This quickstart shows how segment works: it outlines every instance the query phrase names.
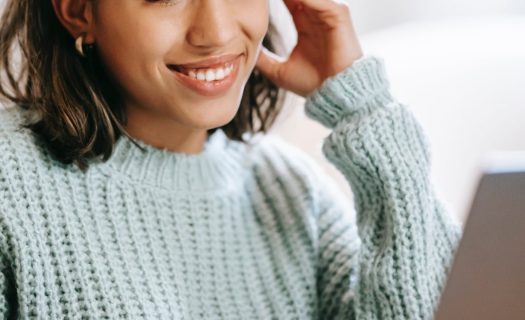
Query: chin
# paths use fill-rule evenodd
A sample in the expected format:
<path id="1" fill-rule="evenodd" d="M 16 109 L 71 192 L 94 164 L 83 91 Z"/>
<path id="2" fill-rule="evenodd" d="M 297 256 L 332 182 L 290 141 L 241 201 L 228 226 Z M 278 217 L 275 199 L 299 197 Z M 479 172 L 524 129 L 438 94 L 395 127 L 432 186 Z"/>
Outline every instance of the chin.
<path id="1" fill-rule="evenodd" d="M 227 110 L 223 110 L 220 112 L 208 112 L 196 115 L 194 115 L 190 121 L 192 127 L 199 129 L 203 129 L 207 130 L 212 129 L 223 126 L 227 124 L 232 121 L 236 114 L 239 108 L 231 108 Z"/>

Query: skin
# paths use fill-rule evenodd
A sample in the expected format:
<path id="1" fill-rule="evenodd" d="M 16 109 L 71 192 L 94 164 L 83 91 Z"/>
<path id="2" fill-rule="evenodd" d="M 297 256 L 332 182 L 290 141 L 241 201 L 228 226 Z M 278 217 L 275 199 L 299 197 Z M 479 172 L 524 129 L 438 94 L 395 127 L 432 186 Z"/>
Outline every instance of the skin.
<path id="1" fill-rule="evenodd" d="M 95 43 L 99 52 L 111 75 L 119 85 L 128 116 L 127 131 L 131 136 L 156 147 L 190 154 L 201 153 L 207 137 L 207 130 L 224 125 L 230 121 L 238 110 L 244 87 L 251 73 L 255 67 L 280 86 L 302 96 L 308 96 L 327 79 L 348 67 L 363 54 L 353 26 L 348 6 L 335 0 L 283 0 L 292 15 L 299 35 L 297 45 L 288 58 L 281 58 L 263 48 L 261 44 L 268 29 L 269 15 L 268 0 L 167 0 L 163 1 L 127 0 L 96 1 L 90 0 L 52 0 L 57 17 L 74 38 L 84 35 L 84 44 Z M 224 95 L 213 97 L 200 96 L 176 82 L 166 64 L 186 64 L 229 53 L 242 53 L 240 71 L 234 86 Z"/>

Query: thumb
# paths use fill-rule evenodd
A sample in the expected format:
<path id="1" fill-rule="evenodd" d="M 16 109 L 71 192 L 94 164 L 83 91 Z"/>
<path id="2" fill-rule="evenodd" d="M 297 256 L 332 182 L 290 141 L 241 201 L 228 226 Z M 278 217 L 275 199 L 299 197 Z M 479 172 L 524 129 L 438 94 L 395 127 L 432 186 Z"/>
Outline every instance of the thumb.
<path id="1" fill-rule="evenodd" d="M 274 83 L 279 86 L 281 85 L 283 69 L 286 59 L 270 51 L 266 47 L 261 47 L 261 48 L 256 64 L 257 69 L 265 76 Z"/>

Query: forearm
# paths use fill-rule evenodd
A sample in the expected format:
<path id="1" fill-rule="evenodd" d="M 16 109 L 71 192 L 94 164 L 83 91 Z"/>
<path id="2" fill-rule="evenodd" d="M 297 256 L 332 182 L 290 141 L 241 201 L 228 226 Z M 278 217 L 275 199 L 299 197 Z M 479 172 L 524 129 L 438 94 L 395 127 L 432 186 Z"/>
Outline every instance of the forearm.
<path id="1" fill-rule="evenodd" d="M 328 81 L 323 87 L 307 100 L 306 111 L 308 115 L 333 129 L 322 145 L 324 154 L 346 177 L 353 189 L 357 216 L 358 231 L 362 242 L 354 307 L 357 319 L 429 319 L 437 302 L 460 235 L 460 228 L 453 223 L 435 196 L 430 179 L 430 155 L 422 129 L 410 111 L 390 95 L 382 62 L 374 58 L 367 58 Z"/>

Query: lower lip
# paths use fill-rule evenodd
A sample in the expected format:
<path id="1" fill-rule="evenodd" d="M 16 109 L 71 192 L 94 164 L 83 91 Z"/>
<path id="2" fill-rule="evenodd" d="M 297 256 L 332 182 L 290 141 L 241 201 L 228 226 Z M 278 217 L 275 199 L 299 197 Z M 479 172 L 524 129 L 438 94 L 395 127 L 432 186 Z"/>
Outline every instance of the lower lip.
<path id="1" fill-rule="evenodd" d="M 240 64 L 241 55 L 232 62 L 233 70 L 228 76 L 221 80 L 209 81 L 198 80 L 191 77 L 183 73 L 175 71 L 170 69 L 174 74 L 179 81 L 183 84 L 190 89 L 203 96 L 207 96 L 207 97 L 220 95 L 225 93 L 232 87 L 236 80 Z"/>

